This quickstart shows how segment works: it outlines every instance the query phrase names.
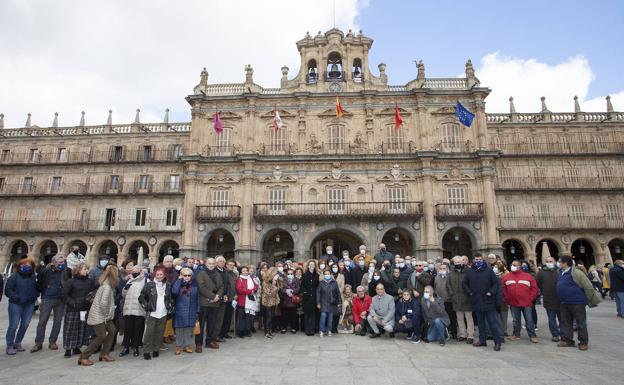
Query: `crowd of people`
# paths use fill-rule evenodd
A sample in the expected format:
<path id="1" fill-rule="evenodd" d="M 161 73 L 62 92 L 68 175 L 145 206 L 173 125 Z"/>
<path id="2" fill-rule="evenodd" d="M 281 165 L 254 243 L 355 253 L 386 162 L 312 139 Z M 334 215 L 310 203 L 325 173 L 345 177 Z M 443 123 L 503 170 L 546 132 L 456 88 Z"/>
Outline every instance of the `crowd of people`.
<path id="1" fill-rule="evenodd" d="M 378 338 L 384 334 L 391 338 L 402 335 L 412 343 L 436 343 L 443 346 L 451 340 L 483 348 L 491 339 L 497 352 L 504 342 L 519 341 L 523 327 L 531 343 L 538 343 L 536 305 L 540 300 L 546 310 L 551 339 L 559 347 L 575 347 L 574 330 L 577 334 L 579 350 L 588 350 L 586 307 L 596 306 L 607 294 L 604 283 L 617 303 L 617 317 L 624 317 L 624 260 L 616 259 L 613 266 L 605 265 L 605 270 L 593 267 L 588 270 L 569 256 L 548 257 L 543 266 L 535 266 L 532 261 L 514 260 L 510 265 L 495 255 L 456 256 L 451 259 L 426 260 L 391 254 L 382 243 L 374 256 L 367 254 L 365 245 L 354 257 L 347 251 L 335 256 L 330 245 L 320 259 L 304 262 L 278 261 L 272 266 L 265 262 L 250 267 L 220 256 L 203 259 L 165 257 L 161 263 L 152 267 L 148 261 L 128 259 L 119 265 L 107 255 L 100 256 L 95 266 L 89 267 L 77 247 L 66 257 L 56 255 L 47 266 L 38 270 L 33 260 L 26 258 L 19 260 L 6 283 L 5 293 L 8 298 L 9 323 L 6 335 L 6 353 L 11 356 L 24 351 L 23 340 L 32 317 L 38 297 L 40 314 L 31 353 L 43 350 L 48 321 L 52 316 L 52 328 L 48 338 L 48 349 L 59 350 L 57 342 L 62 325 L 64 357 L 78 356 L 78 365 L 89 366 L 95 364 L 90 358 L 97 352 L 99 361 L 116 361 L 111 354 L 122 334 L 118 357 L 131 355 L 149 360 L 156 358 L 173 343 L 175 356 L 184 353 L 201 353 L 204 348 L 219 349 L 220 344 L 232 339 L 232 329 L 238 338 L 252 337 L 260 329 L 268 340 L 287 333 L 328 338 L 337 333 Z M 511 334 L 508 328 L 509 312 L 512 319 Z M 602 283 L 597 287 L 595 277 Z"/>

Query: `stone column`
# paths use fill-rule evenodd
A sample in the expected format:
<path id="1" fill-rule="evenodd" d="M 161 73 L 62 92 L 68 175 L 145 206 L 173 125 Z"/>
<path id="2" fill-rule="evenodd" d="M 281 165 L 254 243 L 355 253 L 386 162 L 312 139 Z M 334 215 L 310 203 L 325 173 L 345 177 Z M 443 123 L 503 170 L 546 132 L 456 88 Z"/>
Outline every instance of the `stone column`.
<path id="1" fill-rule="evenodd" d="M 439 247 L 436 237 L 436 228 L 435 211 L 433 193 L 433 177 L 431 174 L 431 159 L 423 159 L 422 165 L 423 171 L 423 203 L 422 201 L 423 209 L 423 224 L 421 232 L 421 236 L 422 242 L 421 249 L 438 249 Z"/>
<path id="2" fill-rule="evenodd" d="M 531 260 L 536 264 L 537 264 L 536 257 L 536 253 L 533 251 L 526 251 L 525 253 L 525 257 L 527 260 Z"/>
<path id="3" fill-rule="evenodd" d="M 612 263 L 612 261 L 608 260 L 606 253 L 607 252 L 602 251 L 601 252 L 597 252 L 595 256 L 595 262 L 596 266 L 604 266 L 604 264 L 608 262 Z"/>
<path id="4" fill-rule="evenodd" d="M 485 233 L 484 231 L 486 246 L 492 248 L 500 248 L 496 226 L 495 204 L 496 200 L 494 190 L 493 177 L 489 170 L 488 173 L 483 176 L 483 186 L 482 184 L 484 201 L 483 203 L 484 211 Z"/>
<path id="5" fill-rule="evenodd" d="M 241 210 L 241 215 L 239 241 L 240 243 L 236 249 L 236 257 L 243 263 L 252 263 L 252 251 L 255 250 L 255 236 L 256 234 L 254 226 L 253 213 L 254 191 L 253 186 L 254 181 L 253 170 L 253 161 L 244 161 L 243 164 L 244 165 L 243 176 L 240 182 L 242 184 Z"/>
<path id="6" fill-rule="evenodd" d="M 194 175 L 197 171 L 197 164 L 192 162 L 186 164 L 183 179 L 185 194 L 183 209 L 183 231 L 184 229 L 182 240 L 180 247 L 180 257 L 190 257 L 194 250 L 203 249 L 197 245 L 196 233 L 195 202 L 202 201 L 198 198 L 200 193 L 198 183 L 201 181 Z"/>
<path id="7" fill-rule="evenodd" d="M 478 148 L 479 149 L 488 148 L 487 137 L 487 133 L 486 118 L 484 102 L 480 100 L 476 100 L 476 109 L 475 118 Z"/>

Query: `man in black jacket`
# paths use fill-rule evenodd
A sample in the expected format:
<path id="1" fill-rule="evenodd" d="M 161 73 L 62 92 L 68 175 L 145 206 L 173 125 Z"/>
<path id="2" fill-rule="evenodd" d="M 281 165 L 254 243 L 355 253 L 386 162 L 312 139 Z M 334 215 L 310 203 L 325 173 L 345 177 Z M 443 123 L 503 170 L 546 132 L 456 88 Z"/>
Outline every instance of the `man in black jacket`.
<path id="1" fill-rule="evenodd" d="M 65 276 L 63 273 L 66 268 L 65 258 L 59 255 L 52 257 L 51 263 L 38 274 L 37 279 L 37 288 L 41 295 L 40 316 L 37 327 L 34 347 L 30 350 L 32 354 L 41 350 L 45 338 L 46 328 L 50 316 L 53 312 L 53 323 L 51 332 L 49 338 L 49 350 L 58 350 L 58 346 L 56 343 L 60 331 L 65 310 L 65 305 L 62 300 L 62 289 Z"/>
<path id="2" fill-rule="evenodd" d="M 546 258 L 546 263 L 538 272 L 536 276 L 536 281 L 543 298 L 543 305 L 547 313 L 548 319 L 549 329 L 551 333 L 553 342 L 559 342 L 561 338 L 560 319 L 560 303 L 558 295 L 557 296 L 556 286 L 559 274 L 559 270 L 556 266 L 554 258 L 550 256 Z"/>
<path id="3" fill-rule="evenodd" d="M 609 271 L 609 275 L 611 287 L 611 291 L 614 295 L 616 300 L 617 312 L 617 316 L 624 319 L 624 260 L 620 257 L 614 261 L 614 265 Z"/>
<path id="4" fill-rule="evenodd" d="M 224 285 L 224 296 L 223 300 L 224 312 L 221 324 L 222 324 L 218 340 L 218 342 L 223 342 L 227 339 L 233 338 L 229 334 L 232 321 L 233 310 L 232 301 L 236 299 L 236 275 L 234 271 L 236 264 L 234 260 L 230 260 L 225 263 L 224 257 L 217 257 L 217 271 L 221 274 Z M 221 267 L 224 262 L 225 264 L 225 268 Z"/>

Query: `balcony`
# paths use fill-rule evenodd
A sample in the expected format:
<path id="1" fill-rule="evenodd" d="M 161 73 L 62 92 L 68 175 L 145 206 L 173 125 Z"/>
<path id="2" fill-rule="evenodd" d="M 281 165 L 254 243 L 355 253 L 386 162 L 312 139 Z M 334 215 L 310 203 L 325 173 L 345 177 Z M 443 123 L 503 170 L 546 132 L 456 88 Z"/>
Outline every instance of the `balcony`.
<path id="1" fill-rule="evenodd" d="M 240 221 L 241 213 L 241 207 L 237 205 L 213 205 L 209 206 L 196 206 L 196 220 L 201 223 L 202 222 L 236 222 Z"/>
<path id="2" fill-rule="evenodd" d="M 121 220 L 117 219 L 108 224 L 103 221 L 58 220 L 0 220 L 0 232 L 48 232 L 52 233 L 71 232 L 139 232 L 148 231 L 152 232 L 156 231 L 165 232 L 178 232 L 182 231 L 182 224 L 179 220 L 175 225 L 169 226 L 163 221 L 159 219 L 146 220 L 143 225 L 136 225 L 135 219 L 127 220 Z"/>
<path id="3" fill-rule="evenodd" d="M 165 150 L 153 150 L 147 152 L 143 150 L 138 150 L 134 151 L 123 151 L 119 152 L 109 151 L 77 152 L 68 152 L 61 156 L 58 152 L 44 152 L 40 153 L 22 152 L 16 152 L 4 153 L 0 155 L 0 164 L 5 165 L 36 164 L 48 165 L 53 164 L 94 163 L 107 163 L 111 162 L 124 163 L 147 162 L 171 162 L 176 161 L 181 154 L 180 152 Z"/>
<path id="4" fill-rule="evenodd" d="M 614 141 L 606 141 L 604 142 L 573 142 L 569 143 L 561 142 L 525 143 L 516 142 L 514 143 L 491 143 L 491 147 L 502 150 L 503 155 L 572 155 L 595 154 L 624 154 L 624 142 Z"/>
<path id="5" fill-rule="evenodd" d="M 286 143 L 282 144 L 264 145 L 262 147 L 261 154 L 266 156 L 267 155 L 271 156 L 272 155 L 291 155 L 294 148 L 292 148 L 290 144 Z"/>
<path id="6" fill-rule="evenodd" d="M 387 142 L 383 142 L 379 147 L 382 154 L 410 154 L 416 151 L 416 148 L 413 142 L 409 141 L 410 142 L 405 142 L 401 140 L 392 140 Z"/>
<path id="7" fill-rule="evenodd" d="M 223 145 L 219 146 L 204 146 L 204 156 L 213 157 L 229 157 L 235 155 L 234 146 L 228 145 Z"/>
<path id="8" fill-rule="evenodd" d="M 497 190 L 564 190 L 566 189 L 577 190 L 616 189 L 620 189 L 624 188 L 624 181 L 622 177 L 497 177 L 495 186 Z"/>
<path id="9" fill-rule="evenodd" d="M 351 219 L 403 219 L 407 218 L 412 219 L 416 219 L 422 217 L 422 206 L 421 202 L 336 202 L 334 203 L 296 203 L 254 204 L 254 219 L 262 221 L 277 221 L 285 219 L 294 220 L 301 219 L 305 220 L 316 219 L 338 219 L 342 218 Z"/>
<path id="10" fill-rule="evenodd" d="M 435 208 L 436 210 L 436 218 L 441 221 L 474 221 L 482 219 L 484 215 L 483 212 L 483 203 L 452 203 L 450 204 L 436 204 Z"/>
<path id="11" fill-rule="evenodd" d="M 540 229 L 549 230 L 563 230 L 586 229 L 596 230 L 597 229 L 612 229 L 621 230 L 624 226 L 624 218 L 620 217 L 592 216 L 577 217 L 567 216 L 562 216 L 540 217 L 532 216 L 530 217 L 499 218 L 499 229 L 504 230 L 536 230 Z"/>
<path id="12" fill-rule="evenodd" d="M 134 184 L 129 184 L 120 183 L 116 185 L 109 183 L 62 183 L 58 185 L 51 184 L 39 186 L 40 185 L 6 184 L 0 187 L 0 196 L 57 196 L 80 195 L 124 195 L 157 194 L 183 194 L 183 189 L 182 184 L 178 184 L 166 182 L 149 182 L 145 184 L 136 183 Z"/>

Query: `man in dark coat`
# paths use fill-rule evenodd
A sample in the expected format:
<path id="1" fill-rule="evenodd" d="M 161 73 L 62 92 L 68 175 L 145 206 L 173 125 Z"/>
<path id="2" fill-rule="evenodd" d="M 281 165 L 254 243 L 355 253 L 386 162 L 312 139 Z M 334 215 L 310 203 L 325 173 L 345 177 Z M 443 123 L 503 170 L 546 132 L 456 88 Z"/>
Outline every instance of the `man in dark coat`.
<path id="1" fill-rule="evenodd" d="M 35 344 L 31 350 L 31 354 L 42 350 L 42 346 L 45 338 L 46 327 L 50 316 L 53 312 L 53 323 L 48 346 L 50 350 L 58 350 L 58 346 L 56 343 L 60 331 L 65 310 L 65 305 L 62 299 L 62 289 L 65 277 L 63 273 L 66 268 L 65 258 L 61 255 L 57 255 L 52 258 L 51 262 L 37 277 L 37 288 L 41 294 L 40 315 L 35 340 Z"/>
<path id="2" fill-rule="evenodd" d="M 499 282 L 494 272 L 488 267 L 483 259 L 482 255 L 477 253 L 474 258 L 473 266 L 467 270 L 463 278 L 462 287 L 464 291 L 470 298 L 473 312 L 475 313 L 477 318 L 479 331 L 479 341 L 473 344 L 474 347 L 486 346 L 486 340 L 487 332 L 486 323 L 492 333 L 495 344 L 494 351 L 500 351 L 503 340 L 496 314 L 496 301 L 498 296 Z"/>
<path id="3" fill-rule="evenodd" d="M 302 277 L 300 287 L 300 292 L 302 296 L 302 304 L 304 315 L 304 330 L 307 336 L 312 336 L 315 334 L 316 324 L 319 320 L 316 295 L 317 293 L 317 288 L 319 284 L 319 277 L 316 264 L 314 261 L 310 261 L 306 271 Z"/>
<path id="4" fill-rule="evenodd" d="M 196 353 L 202 353 L 202 341 L 206 335 L 206 347 L 213 349 L 218 349 L 219 347 L 217 340 L 221 325 L 216 326 L 216 320 L 220 304 L 222 301 L 224 290 L 223 282 L 221 276 L 216 270 L 216 262 L 214 258 L 207 258 L 205 262 L 206 269 L 197 273 L 197 283 L 200 294 L 200 311 L 199 315 L 200 329 L 200 334 L 195 337 L 196 347 Z"/>
<path id="5" fill-rule="evenodd" d="M 224 284 L 227 280 L 228 285 L 224 285 L 228 288 L 224 290 L 225 312 L 220 333 L 220 340 L 233 338 L 229 335 L 232 321 L 233 311 L 232 301 L 236 299 L 236 280 L 237 276 L 234 271 L 236 267 L 236 262 L 233 260 L 228 260 L 225 266 Z"/>
<path id="6" fill-rule="evenodd" d="M 617 316 L 624 319 L 624 260 L 621 256 L 614 261 L 614 265 L 609 271 L 609 275 L 611 287 L 611 291 L 614 295 L 616 300 L 617 312 Z"/>
<path id="7" fill-rule="evenodd" d="M 546 264 L 538 272 L 536 276 L 537 284 L 543 297 L 543 305 L 547 313 L 550 333 L 551 333 L 553 342 L 559 342 L 561 338 L 560 317 L 560 301 L 556 290 L 556 286 L 559 274 L 553 257 L 550 256 L 546 258 Z"/>

